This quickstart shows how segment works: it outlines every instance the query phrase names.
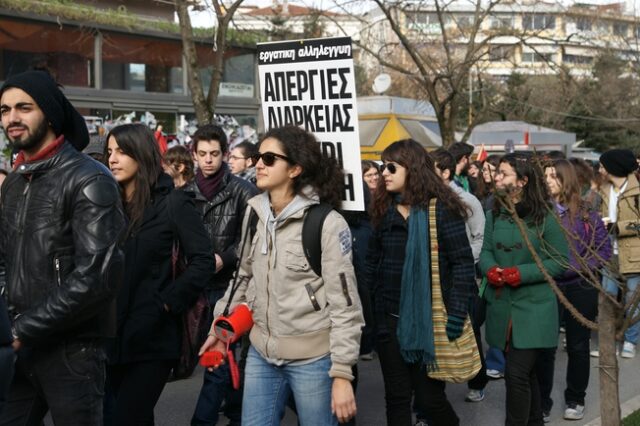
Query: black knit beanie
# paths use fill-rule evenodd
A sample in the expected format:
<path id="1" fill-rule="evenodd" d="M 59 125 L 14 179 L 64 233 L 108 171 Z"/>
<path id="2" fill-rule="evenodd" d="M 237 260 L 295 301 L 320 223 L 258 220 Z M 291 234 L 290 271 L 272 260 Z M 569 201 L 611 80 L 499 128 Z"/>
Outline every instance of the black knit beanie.
<path id="1" fill-rule="evenodd" d="M 638 164 L 632 151 L 627 149 L 612 149 L 602 154 L 600 158 L 600 162 L 607 172 L 612 175 L 618 177 L 625 177 L 634 172 L 638 168 Z"/>
<path id="2" fill-rule="evenodd" d="M 64 135 L 66 139 L 79 151 L 85 148 L 89 142 L 88 130 L 84 119 L 72 105 L 59 88 L 48 72 L 33 70 L 14 75 L 8 78 L 0 89 L 0 97 L 6 89 L 14 87 L 22 90 L 32 97 L 41 109 L 52 128 L 56 136 Z"/>

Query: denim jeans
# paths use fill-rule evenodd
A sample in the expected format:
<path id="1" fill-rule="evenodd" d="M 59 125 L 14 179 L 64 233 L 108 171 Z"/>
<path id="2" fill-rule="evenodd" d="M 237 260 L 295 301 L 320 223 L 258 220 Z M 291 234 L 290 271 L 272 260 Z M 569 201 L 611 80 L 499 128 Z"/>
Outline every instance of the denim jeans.
<path id="1" fill-rule="evenodd" d="M 504 373 L 505 369 L 505 359 L 503 351 L 499 349 L 490 346 L 487 350 L 485 357 L 485 362 L 488 370 L 489 369 L 495 370 Z"/>
<path id="2" fill-rule="evenodd" d="M 628 274 L 623 276 L 626 282 L 627 290 L 625 301 L 625 303 L 629 303 L 640 282 L 640 274 Z M 617 280 L 613 279 L 607 270 L 603 270 L 602 285 L 605 291 L 615 296 L 618 294 L 618 284 Z M 624 334 L 624 341 L 636 344 L 638 343 L 638 339 L 640 335 L 640 320 L 627 329 Z M 640 312 L 640 307 L 635 311 L 634 315 L 638 315 Z M 632 313 L 627 312 L 627 316 Z"/>
<path id="3" fill-rule="evenodd" d="M 286 365 L 278 366 L 268 363 L 254 348 L 250 347 L 247 359 L 245 374 L 245 387 L 242 408 L 242 426 L 279 426 L 288 400 L 293 393 L 300 426 L 338 426 L 338 421 L 331 411 L 331 402 L 332 380 L 328 375 L 331 365 L 331 360 L 328 355 L 316 361 L 302 365 Z"/>
<path id="4" fill-rule="evenodd" d="M 101 343 L 93 340 L 68 340 L 54 345 L 35 348 L 24 347 L 18 353 L 14 376 L 11 384 L 8 401 L 4 411 L 0 417 L 0 426 L 41 426 L 44 417 L 49 410 L 54 424 L 69 426 L 103 426 L 103 404 L 105 373 L 105 357 Z"/>
<path id="5" fill-rule="evenodd" d="M 226 403 L 224 412 L 225 416 L 229 418 L 231 426 L 239 426 L 241 421 L 242 386 L 239 390 L 233 390 L 230 371 L 228 364 L 223 364 L 212 372 L 205 369 L 202 386 L 191 421 L 191 426 L 214 426 L 218 422 L 219 410 L 226 399 Z M 215 306 L 217 302 L 224 294 L 225 290 L 212 290 L 209 294 L 209 301 L 211 306 Z M 235 354 L 237 357 L 237 350 Z"/>

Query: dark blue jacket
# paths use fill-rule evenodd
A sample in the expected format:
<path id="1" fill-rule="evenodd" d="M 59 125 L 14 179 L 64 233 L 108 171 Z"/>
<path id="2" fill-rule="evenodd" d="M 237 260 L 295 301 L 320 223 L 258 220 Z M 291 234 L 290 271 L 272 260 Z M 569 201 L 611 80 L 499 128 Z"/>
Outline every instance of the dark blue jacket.
<path id="1" fill-rule="evenodd" d="M 407 238 L 407 223 L 397 210 L 395 205 L 391 205 L 380 225 L 376 227 L 369 241 L 366 268 L 366 278 L 369 288 L 374 289 L 375 312 L 378 319 L 382 313 L 398 315 L 401 289 L 401 284 Z M 464 220 L 448 212 L 441 202 L 436 202 L 436 221 L 438 237 L 440 280 L 447 313 L 466 318 L 472 297 L 478 292 L 475 279 L 474 260 L 466 233 Z"/>

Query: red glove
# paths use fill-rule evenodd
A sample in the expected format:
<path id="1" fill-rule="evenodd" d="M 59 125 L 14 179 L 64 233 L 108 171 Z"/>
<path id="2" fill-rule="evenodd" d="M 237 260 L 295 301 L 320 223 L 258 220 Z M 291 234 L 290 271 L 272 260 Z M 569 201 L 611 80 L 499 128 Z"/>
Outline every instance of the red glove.
<path id="1" fill-rule="evenodd" d="M 514 288 L 518 287 L 521 283 L 521 277 L 519 269 L 516 267 L 510 267 L 508 268 L 504 268 L 503 273 L 503 277 L 506 284 Z"/>
<path id="2" fill-rule="evenodd" d="M 487 279 L 489 283 L 495 287 L 503 287 L 505 283 L 503 277 L 503 272 L 497 270 L 500 268 L 498 266 L 494 266 L 488 270 L 487 275 Z"/>

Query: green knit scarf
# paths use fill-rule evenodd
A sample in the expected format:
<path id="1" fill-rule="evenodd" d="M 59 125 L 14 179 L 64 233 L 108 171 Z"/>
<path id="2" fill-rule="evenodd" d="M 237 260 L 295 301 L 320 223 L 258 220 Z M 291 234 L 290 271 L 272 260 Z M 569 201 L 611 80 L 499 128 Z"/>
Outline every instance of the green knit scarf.
<path id="1" fill-rule="evenodd" d="M 436 367 L 433 325 L 432 320 L 431 281 L 429 235 L 429 226 L 427 213 L 424 209 L 412 207 L 408 220 L 408 236 L 401 285 L 401 292 L 398 327 L 396 331 L 402 357 L 408 363 L 419 363 L 425 366 L 428 371 L 433 371 Z"/>

